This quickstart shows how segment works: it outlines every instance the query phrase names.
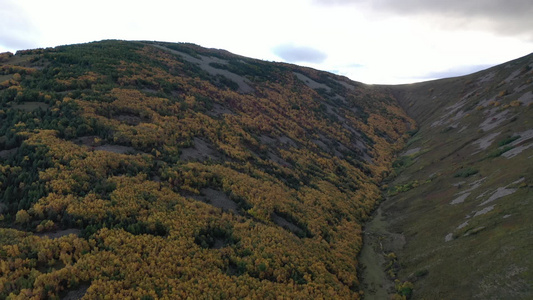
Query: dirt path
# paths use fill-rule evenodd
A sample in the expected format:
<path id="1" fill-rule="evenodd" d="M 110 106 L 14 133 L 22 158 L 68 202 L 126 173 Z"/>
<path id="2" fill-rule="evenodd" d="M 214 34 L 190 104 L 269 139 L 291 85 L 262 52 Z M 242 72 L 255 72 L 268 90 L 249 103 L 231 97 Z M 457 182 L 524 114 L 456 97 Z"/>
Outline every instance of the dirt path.
<path id="1" fill-rule="evenodd" d="M 359 258 L 359 262 L 362 267 L 362 286 L 364 293 L 364 299 L 374 299 L 378 300 L 390 298 L 390 294 L 394 293 L 394 283 L 389 279 L 384 270 L 385 259 L 383 253 L 384 250 L 383 241 L 389 239 L 393 234 L 387 231 L 386 224 L 383 220 L 381 208 L 378 208 L 371 220 L 366 223 L 364 232 L 363 245 Z"/>

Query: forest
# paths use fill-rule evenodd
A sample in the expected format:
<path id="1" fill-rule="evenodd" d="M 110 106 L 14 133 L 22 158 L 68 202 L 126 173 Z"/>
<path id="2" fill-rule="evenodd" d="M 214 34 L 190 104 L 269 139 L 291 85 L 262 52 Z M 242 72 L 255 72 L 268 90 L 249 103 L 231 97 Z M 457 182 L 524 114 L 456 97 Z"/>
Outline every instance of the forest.
<path id="1" fill-rule="evenodd" d="M 395 155 L 416 130 L 416 124 L 384 90 L 350 81 L 344 77 L 299 66 L 256 60 L 194 45 L 153 42 L 104 41 L 0 54 L 0 299 L 58 299 L 77 292 L 87 299 L 277 298 L 298 299 L 362 298 L 357 258 L 362 245 L 362 225 L 382 197 L 378 184 L 389 175 Z"/>

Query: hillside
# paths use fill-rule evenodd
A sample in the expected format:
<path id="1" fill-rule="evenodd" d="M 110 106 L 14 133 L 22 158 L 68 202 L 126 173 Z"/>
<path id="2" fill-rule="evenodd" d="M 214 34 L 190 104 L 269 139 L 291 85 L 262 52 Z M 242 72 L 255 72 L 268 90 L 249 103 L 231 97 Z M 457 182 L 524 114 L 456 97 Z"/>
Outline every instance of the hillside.
<path id="1" fill-rule="evenodd" d="M 397 86 L 372 86 L 354 82 L 344 77 L 294 65 L 254 60 L 224 51 L 180 43 L 103 41 L 91 43 L 0 54 L 0 299 L 99 299 L 105 296 L 114 299 L 251 298 L 324 299 L 531 299 L 532 289 L 533 206 L 533 54 L 468 76 Z"/>
<path id="2" fill-rule="evenodd" d="M 376 213 L 378 217 L 368 224 L 369 243 L 387 255 L 388 272 L 397 274 L 402 281 L 408 280 L 414 283 L 413 299 L 531 299 L 533 292 L 533 260 L 530 253 L 533 248 L 533 224 L 531 218 L 533 208 L 533 54 L 471 75 L 408 85 L 382 87 L 394 95 L 406 112 L 417 121 L 419 131 L 407 142 L 406 147 L 394 163 L 394 176 L 382 187 L 387 198 Z"/>
<path id="3" fill-rule="evenodd" d="M 394 157 L 416 126 L 394 99 L 393 91 L 365 85 L 335 75 L 292 65 L 259 61 L 193 45 L 150 42 L 101 41 L 93 43 L 0 54 L 0 298 L 16 299 L 67 298 L 155 299 L 160 298 L 274 298 L 303 299 L 336 298 L 357 299 L 362 295 L 356 257 L 362 246 L 362 227 L 382 195 L 378 185 L 389 173 Z"/>

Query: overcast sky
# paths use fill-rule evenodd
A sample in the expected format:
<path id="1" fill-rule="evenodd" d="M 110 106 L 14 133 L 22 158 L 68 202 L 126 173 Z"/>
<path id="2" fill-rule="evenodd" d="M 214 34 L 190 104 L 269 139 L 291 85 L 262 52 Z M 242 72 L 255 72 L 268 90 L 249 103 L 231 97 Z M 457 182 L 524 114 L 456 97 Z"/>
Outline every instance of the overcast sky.
<path id="1" fill-rule="evenodd" d="M 272 61 L 290 62 L 336 73 L 364 83 L 405 83 L 466 74 L 514 59 L 533 52 L 533 2 L 529 0 L 287 0 L 202 0 L 174 1 L 152 0 L 148 1 L 96 0 L 87 1 L 59 0 L 0 0 L 0 52 L 87 42 L 105 39 L 146 40 L 194 43 L 204 47 L 225 49 L 236 54 Z"/>

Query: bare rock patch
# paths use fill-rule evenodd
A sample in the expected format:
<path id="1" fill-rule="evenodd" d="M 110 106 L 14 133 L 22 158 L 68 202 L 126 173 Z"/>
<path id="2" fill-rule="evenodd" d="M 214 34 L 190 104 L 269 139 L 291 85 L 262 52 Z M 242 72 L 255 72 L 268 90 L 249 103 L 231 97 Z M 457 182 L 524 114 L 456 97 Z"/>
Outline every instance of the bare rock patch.
<path id="1" fill-rule="evenodd" d="M 473 142 L 473 144 L 477 144 L 480 150 L 484 150 L 488 148 L 494 141 L 494 139 L 502 132 L 497 132 L 485 136 Z"/>
<path id="2" fill-rule="evenodd" d="M 489 115 L 479 126 L 483 131 L 489 131 L 497 127 L 503 123 L 504 122 L 512 118 L 512 116 L 509 116 L 510 111 L 511 110 L 507 109 L 503 111 L 495 115 L 494 116 L 491 112 Z"/>
<path id="3" fill-rule="evenodd" d="M 519 98 L 517 99 L 523 104 L 521 105 L 527 106 L 533 103 L 533 92 L 530 91 L 524 94 Z"/>
<path id="4" fill-rule="evenodd" d="M 297 72 L 293 72 L 297 77 L 300 80 L 305 84 L 312 89 L 324 89 L 328 92 L 332 91 L 330 90 L 332 89 L 328 86 L 324 84 L 317 82 L 312 79 L 308 77 L 303 74 Z"/>
<path id="5" fill-rule="evenodd" d="M 38 236 L 43 237 L 47 237 L 51 239 L 55 239 L 58 238 L 72 234 L 78 235 L 82 232 L 80 231 L 82 230 L 70 228 L 72 229 L 59 230 L 48 232 L 36 234 Z"/>
<path id="6" fill-rule="evenodd" d="M 238 213 L 238 205 L 227 196 L 224 192 L 220 191 L 210 188 L 205 188 L 201 190 L 201 195 L 192 197 L 195 199 L 211 205 L 220 208 L 225 211 L 230 211 L 234 213 Z"/>
<path id="7" fill-rule="evenodd" d="M 204 161 L 210 159 L 216 159 L 219 155 L 212 145 L 206 141 L 198 137 L 193 138 L 194 147 L 181 149 L 181 153 L 180 158 L 182 160 L 193 160 Z"/>
<path id="8" fill-rule="evenodd" d="M 271 218 L 273 222 L 277 225 L 287 229 L 289 230 L 295 234 L 299 235 L 303 233 L 303 230 L 295 224 L 284 218 L 274 212 L 274 213 L 271 214 Z"/>

